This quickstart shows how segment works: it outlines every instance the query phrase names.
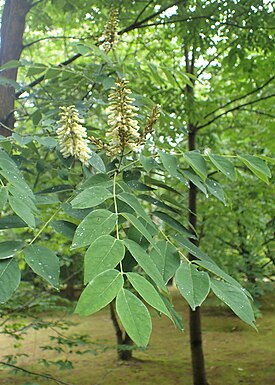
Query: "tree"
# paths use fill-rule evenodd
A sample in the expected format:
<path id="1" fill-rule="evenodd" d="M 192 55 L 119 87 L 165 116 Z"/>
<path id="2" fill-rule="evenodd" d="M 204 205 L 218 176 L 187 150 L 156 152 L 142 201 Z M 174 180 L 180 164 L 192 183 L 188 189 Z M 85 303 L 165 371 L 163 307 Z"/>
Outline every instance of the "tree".
<path id="1" fill-rule="evenodd" d="M 180 290 L 191 306 L 190 317 L 194 375 L 194 384 L 206 384 L 201 339 L 199 306 L 209 291 L 210 283 L 207 273 L 196 269 L 200 266 L 228 282 L 212 281 L 212 289 L 219 298 L 227 292 L 227 300 L 240 317 L 228 292 L 229 288 L 238 293 L 247 306 L 246 321 L 253 324 L 247 299 L 236 282 L 220 271 L 212 260 L 198 249 L 196 205 L 198 190 L 215 195 L 224 202 L 224 193 L 217 179 L 210 178 L 215 169 L 234 180 L 234 166 L 227 158 L 198 151 L 204 148 L 208 136 L 217 130 L 216 123 L 223 127 L 235 111 L 244 111 L 257 103 L 268 109 L 268 103 L 273 94 L 269 91 L 273 77 L 265 78 L 258 86 L 256 73 L 250 73 L 252 81 L 248 84 L 243 70 L 242 76 L 236 78 L 234 64 L 246 56 L 246 64 L 253 51 L 271 55 L 269 23 L 270 9 L 254 2 L 224 4 L 218 1 L 207 4 L 180 1 L 162 6 L 149 1 L 145 8 L 141 3 L 134 4 L 130 12 L 122 1 L 120 15 L 131 15 L 133 21 L 117 32 L 119 36 L 126 36 L 131 42 L 120 42 L 115 55 L 106 49 L 107 33 L 99 40 L 101 15 L 95 8 L 83 23 L 85 32 L 78 44 L 68 44 L 72 38 L 53 36 L 48 38 L 67 54 L 63 61 L 49 66 L 35 61 L 28 67 L 27 76 L 32 77 L 38 76 L 16 94 L 28 115 L 22 131 L 21 121 L 14 137 L 19 144 L 28 147 L 23 150 L 16 144 L 16 150 L 25 155 L 21 158 L 21 169 L 26 166 L 31 149 L 36 151 L 32 156 L 40 177 L 35 182 L 35 191 L 44 194 L 58 191 L 63 210 L 69 215 L 64 208 L 65 198 L 70 199 L 67 192 L 80 191 L 69 210 L 90 209 L 97 205 L 86 207 L 87 191 L 97 182 L 100 193 L 93 191 L 103 208 L 95 218 L 92 211 L 80 218 L 69 219 L 70 230 L 79 235 L 91 218 L 92 230 L 94 221 L 108 223 L 111 229 L 104 233 L 111 243 L 113 234 L 109 235 L 115 223 L 116 231 L 131 241 L 123 243 L 136 262 L 154 282 L 155 288 L 147 279 L 150 295 L 145 294 L 136 281 L 144 277 L 132 276 L 130 271 L 124 272 L 133 287 L 150 305 L 154 296 L 165 293 L 166 274 L 160 279 L 161 266 L 156 263 L 155 253 L 172 260 L 175 274 L 179 259 L 162 248 L 176 247 L 184 262 L 176 276 L 179 289 L 190 274 L 194 281 L 202 277 L 205 287 L 191 299 L 186 295 L 186 287 Z M 126 75 L 136 91 L 133 96 L 133 103 L 140 108 L 139 124 L 145 128 L 139 139 L 142 145 L 149 123 L 144 118 L 155 104 L 161 104 L 159 138 L 151 139 L 153 151 L 145 148 L 141 156 L 128 152 L 137 138 L 128 138 L 114 154 L 111 149 L 115 142 L 114 131 L 111 143 L 103 143 L 106 131 L 106 115 L 105 106 L 110 89 L 122 74 Z M 82 169 L 71 159 L 65 160 L 54 157 L 52 149 L 58 145 L 54 139 L 58 111 L 52 107 L 57 99 L 59 105 L 75 104 L 86 118 L 94 147 L 88 167 Z M 129 325 L 126 314 L 121 313 L 122 303 L 130 302 L 134 309 L 139 299 L 123 288 L 118 296 L 117 305 L 125 329 L 137 344 L 145 345 L 150 335 L 150 322 L 147 311 L 142 306 L 144 322 L 147 326 L 147 334 L 138 337 L 138 325 Z M 89 5 L 85 1 L 80 9 L 68 2 L 55 2 L 55 6 L 63 12 L 53 12 L 49 2 L 42 12 L 43 17 L 54 26 L 61 25 L 65 15 L 75 11 L 75 21 L 71 22 L 70 29 L 76 31 L 76 24 L 83 19 Z M 154 223 L 135 197 L 139 189 L 144 206 L 150 208 L 157 202 L 164 211 L 154 212 L 154 216 L 181 230 L 175 241 L 161 233 L 157 235 Z M 10 205 L 14 212 L 32 228 L 35 224 L 34 219 L 35 209 L 28 198 L 25 203 L 34 210 L 23 212 L 18 208 L 16 192 L 7 185 L 12 183 L 4 169 L 3 196 L 8 189 Z M 189 183 L 188 221 L 178 212 L 179 222 L 171 221 L 171 199 L 165 196 L 165 189 L 177 195 L 177 189 L 185 195 Z M 238 153 L 236 165 L 244 165 L 266 182 L 270 174 L 264 160 Z M 121 286 L 121 277 L 113 265 L 110 271 L 95 279 L 96 283 L 86 288 L 87 292 L 95 290 L 108 278 L 114 280 L 113 296 Z M 143 251 L 129 234 L 133 227 L 147 240 Z M 49 186 L 48 174 L 53 170 L 49 165 L 49 159 L 55 163 L 54 175 L 57 184 L 68 180 L 69 185 Z M 31 257 L 26 254 L 29 265 L 52 284 L 57 285 L 56 272 L 54 280 L 31 264 Z M 177 322 L 170 304 L 165 302 L 166 309 L 162 303 L 156 307 Z M 39 249 L 31 245 L 43 232 L 39 231 L 26 250 L 39 256 Z M 146 251 L 156 266 L 147 266 L 137 255 L 147 256 Z M 32 54 L 34 46 L 45 40 L 40 36 L 35 42 L 28 42 L 25 46 Z M 42 128 L 41 134 L 32 136 L 33 128 L 30 119 Z M 86 301 L 84 292 L 77 309 L 82 313 Z M 93 44 L 88 41 L 90 22 L 93 22 Z M 98 233 L 90 242 L 101 248 Z M 11 158 L 4 154 L 3 161 L 14 168 Z M 182 248 L 189 252 L 189 264 L 182 252 Z M 92 175 L 90 167 L 106 176 Z M 25 192 L 32 201 L 33 196 L 25 184 Z M 135 39 L 135 30 L 139 30 L 142 38 Z M 86 181 L 78 186 L 80 173 Z M 133 52 L 138 52 L 138 60 L 132 61 Z M 205 89 L 212 95 L 208 98 L 204 97 Z M 154 240 L 156 236 L 163 239 L 159 244 Z M 97 135 L 95 128 L 99 128 L 103 135 Z M 26 53 L 25 59 L 31 61 L 31 55 Z M 79 246 L 85 246 L 75 235 Z M 51 253 L 53 265 L 58 263 Z M 125 205 L 118 211 L 118 203 Z M 41 12 L 39 4 L 34 11 Z M 43 29 L 43 23 L 34 27 Z M 118 237 L 115 244 L 122 245 Z M 21 96 L 28 90 L 26 99 Z M 180 211 L 186 206 L 180 203 Z M 115 222 L 118 214 L 121 222 Z M 46 250 L 40 249 L 42 257 Z M 202 82 L 204 89 L 199 85 L 198 80 Z M 23 66 L 22 75 L 27 73 Z M 230 82 L 223 82 L 229 76 Z M 105 52 L 97 46 L 105 47 Z M 44 225 L 51 222 L 52 216 Z M 29 174 L 27 180 L 33 180 Z M 183 238 L 182 233 L 190 239 Z"/>

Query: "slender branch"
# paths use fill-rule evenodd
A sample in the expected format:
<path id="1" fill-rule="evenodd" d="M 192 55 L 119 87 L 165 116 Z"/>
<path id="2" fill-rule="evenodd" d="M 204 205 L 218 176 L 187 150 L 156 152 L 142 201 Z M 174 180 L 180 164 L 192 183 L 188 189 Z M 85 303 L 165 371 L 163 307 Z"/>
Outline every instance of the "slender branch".
<path id="1" fill-rule="evenodd" d="M 218 111 L 226 107 L 231 104 L 255 93 L 256 93 L 261 90 L 265 87 L 271 82 L 275 79 L 275 75 L 270 78 L 263 84 L 257 88 L 249 92 L 234 99 L 233 99 L 226 103 L 218 107 L 217 108 L 206 115 L 203 117 L 206 118 Z"/>
<path id="2" fill-rule="evenodd" d="M 37 85 L 41 83 L 44 79 L 44 75 L 41 76 L 30 83 L 15 94 L 16 98 L 18 98 L 25 92 L 30 88 L 32 88 Z M 81 53 L 76 54 L 70 58 L 59 64 L 58 67 L 62 67 L 67 65 L 73 62 L 83 55 L 80 54 Z"/>
<path id="3" fill-rule="evenodd" d="M 146 10 L 154 0 L 150 0 L 144 7 L 139 14 L 135 20 L 134 23 L 137 23 L 139 19 Z"/>
<path id="4" fill-rule="evenodd" d="M 175 5 L 180 4 L 180 3 L 185 0 L 180 0 L 170 5 L 160 9 L 160 10 L 149 16 L 138 23 L 134 23 L 118 32 L 119 35 L 121 35 L 132 30 L 137 28 L 144 23 L 154 18 L 168 9 Z M 44 75 L 42 75 L 32 82 L 30 83 L 15 94 L 15 97 L 18 98 L 26 91 L 30 88 L 32 88 L 41 83 L 44 79 Z M 80 57 L 82 57 L 82 54 L 78 53 L 76 54 L 70 58 L 59 64 L 58 67 L 62 67 L 70 64 L 76 60 Z"/>
<path id="5" fill-rule="evenodd" d="M 230 109 L 216 116 L 212 119 L 205 123 L 197 127 L 197 129 L 201 129 L 211 124 L 218 119 L 223 116 L 226 115 L 231 112 L 242 109 L 242 107 L 243 107 L 254 104 L 263 100 L 265 100 L 271 98 L 275 96 L 275 94 L 271 94 L 252 101 L 241 104 L 240 105 Z"/>
<path id="6" fill-rule="evenodd" d="M 19 370 L 30 375 L 35 376 L 36 376 L 47 379 L 48 380 L 56 382 L 57 384 L 66 385 L 74 385 L 71 383 L 65 382 L 54 377 L 50 375 L 31 371 L 18 366 L 13 364 L 7 363 L 3 361 L 0 361 L 0 365 L 2 365 L 10 367 L 14 369 Z"/>
<path id="7" fill-rule="evenodd" d="M 205 123 L 197 127 L 198 130 L 203 128 L 211 124 L 215 121 L 221 117 L 226 115 L 231 112 L 242 109 L 242 107 L 244 107 L 248 105 L 251 105 L 264 100 L 271 98 L 275 96 L 275 92 L 274 94 L 268 95 L 264 97 L 245 103 L 242 104 L 236 107 L 230 109 L 216 116 L 212 119 Z"/>
<path id="8" fill-rule="evenodd" d="M 24 43 L 23 49 L 28 48 L 37 43 L 45 40 L 60 39 L 71 39 L 80 40 L 84 40 L 84 38 L 81 38 L 73 36 L 46 36 L 48 37 L 43 37 L 35 40 L 29 43 L 25 44 Z"/>
<path id="9" fill-rule="evenodd" d="M 185 2 L 185 0 L 179 0 L 165 7 L 161 8 L 157 11 L 151 15 L 149 16 L 137 23 L 133 23 L 129 26 L 118 32 L 119 35 L 130 31 L 134 29 L 140 28 L 145 23 L 150 20 L 153 19 L 170 8 L 179 4 Z"/>
<path id="10" fill-rule="evenodd" d="M 192 21 L 198 19 L 209 19 L 214 21 L 216 21 L 211 18 L 212 16 L 210 15 L 204 16 L 200 15 L 202 16 L 197 16 L 191 17 L 191 16 L 181 19 L 175 19 L 163 21 L 155 22 L 144 24 L 139 23 L 132 29 L 137 29 L 150 27 L 153 26 L 158 26 L 176 23 Z"/>
<path id="11" fill-rule="evenodd" d="M 237 39 L 236 39 L 231 42 L 231 43 L 226 46 L 218 53 L 211 59 L 208 62 L 205 66 L 201 68 L 201 69 L 197 74 L 198 79 L 200 75 L 208 68 L 210 64 L 222 55 L 231 45 L 235 44 L 235 43 Z"/>
<path id="12" fill-rule="evenodd" d="M 275 118 L 275 115 L 270 114 L 266 112 L 258 110 L 250 109 L 243 108 L 242 110 L 245 111 L 258 114 L 261 115 L 263 115 L 271 118 Z"/>
<path id="13" fill-rule="evenodd" d="M 213 16 L 211 15 L 202 15 L 200 16 L 190 16 L 186 18 L 182 19 L 175 19 L 169 20 L 150 23 L 144 24 L 142 22 L 138 23 L 134 26 L 134 25 L 127 27 L 127 31 L 125 28 L 125 32 L 128 32 L 134 29 L 146 28 L 148 27 L 155 26 L 159 26 L 183 22 L 187 22 L 192 21 L 198 19 L 207 19 L 213 22 L 218 23 L 221 25 L 228 25 L 234 27 L 242 28 L 247 29 L 254 29 L 254 26 L 243 26 L 227 22 L 221 22 L 217 19 L 213 18 Z M 262 28 L 264 27 L 258 27 L 258 29 L 275 29 L 272 27 L 268 27 Z M 124 29 L 123 32 L 124 34 Z"/>

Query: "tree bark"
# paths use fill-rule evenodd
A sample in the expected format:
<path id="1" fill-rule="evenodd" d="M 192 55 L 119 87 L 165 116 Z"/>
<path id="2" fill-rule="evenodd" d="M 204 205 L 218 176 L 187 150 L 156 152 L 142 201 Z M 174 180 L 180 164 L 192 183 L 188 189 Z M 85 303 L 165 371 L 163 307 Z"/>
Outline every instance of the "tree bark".
<path id="1" fill-rule="evenodd" d="M 25 27 L 25 22 L 26 16 L 31 6 L 31 0 L 6 0 L 2 16 L 1 25 L 1 36 L 0 59 L 0 66 L 12 60 L 19 60 L 23 49 L 23 35 Z M 15 117 L 14 118 L 15 104 L 15 88 L 7 85 L 0 85 L 0 135 L 6 136 L 10 136 L 14 127 Z M 16 67 L 2 71 L 1 76 L 16 82 L 18 69 Z"/>
<path id="2" fill-rule="evenodd" d="M 202 338 L 200 309 L 198 306 L 193 312 L 191 308 L 189 308 L 189 322 L 190 344 L 192 361 L 193 381 L 193 385 L 208 385 L 206 377 Z M 190 231 L 196 230 L 197 224 L 197 188 L 194 184 L 190 182 L 190 188 L 188 194 L 188 206 L 189 212 L 188 217 L 190 225 Z M 197 129 L 196 125 L 192 123 L 191 113 L 189 113 L 188 124 L 188 150 L 192 151 L 196 149 L 196 139 Z M 189 53 L 187 48 L 185 49 L 186 71 L 188 73 L 194 74 L 195 50 L 193 46 L 192 59 L 189 61 Z M 187 85 L 185 90 L 188 104 L 191 111 L 194 100 L 194 88 Z M 193 255 L 189 253 L 187 258 L 191 261 L 195 259 Z M 189 240 L 196 245 L 198 245 L 198 241 L 190 238 Z M 193 80 L 193 86 L 195 86 L 195 82 Z"/>
<path id="3" fill-rule="evenodd" d="M 113 325 L 115 330 L 117 342 L 117 355 L 119 360 L 124 361 L 128 361 L 132 359 L 132 349 L 130 348 L 133 344 L 133 342 L 128 334 L 124 331 L 122 329 L 119 324 L 116 313 L 114 303 L 114 301 L 110 303 L 110 314 Z"/>

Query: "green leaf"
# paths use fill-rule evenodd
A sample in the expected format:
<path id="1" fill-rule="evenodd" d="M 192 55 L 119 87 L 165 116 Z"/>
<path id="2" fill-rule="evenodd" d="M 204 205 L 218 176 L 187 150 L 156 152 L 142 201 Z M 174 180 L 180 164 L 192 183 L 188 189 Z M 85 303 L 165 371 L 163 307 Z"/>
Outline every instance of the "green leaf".
<path id="1" fill-rule="evenodd" d="M 140 161 L 142 165 L 146 172 L 150 172 L 152 169 L 156 169 L 160 167 L 159 166 L 157 162 L 152 158 L 149 158 L 141 154 L 140 155 Z"/>
<path id="2" fill-rule="evenodd" d="M 0 67 L 0 71 L 1 71 L 14 68 L 18 68 L 19 64 L 20 64 L 18 60 L 11 60 L 7 62 Z"/>
<path id="3" fill-rule="evenodd" d="M 33 195 L 32 191 L 29 186 L 28 186 L 16 164 L 8 155 L 4 150 L 0 149 L 0 174 L 2 174 L 10 183 L 11 184 L 16 187 L 20 190 L 24 190 L 26 194 L 27 194 L 31 197 L 33 197 Z"/>
<path id="4" fill-rule="evenodd" d="M 35 218 L 31 209 L 25 203 L 21 202 L 18 198 L 13 196 L 9 196 L 9 201 L 10 205 L 13 210 L 29 227 L 34 228 L 35 226 Z"/>
<path id="5" fill-rule="evenodd" d="M 130 337 L 139 347 L 146 347 L 149 341 L 150 336 L 152 331 L 152 326 L 150 314 L 148 310 L 144 304 L 132 293 L 128 290 L 122 289 L 118 294 L 116 301 L 116 309 L 123 326 Z"/>
<path id="6" fill-rule="evenodd" d="M 15 228 L 22 228 L 27 227 L 27 224 L 18 217 L 19 216 L 14 215 L 10 215 L 2 218 L 0 218 L 0 230 Z"/>
<path id="7" fill-rule="evenodd" d="M 53 287 L 58 288 L 59 286 L 59 272 L 60 274 L 59 260 L 55 254 L 51 250 L 44 246 L 38 245 L 29 245 L 24 251 L 25 261 L 35 273 L 43 278 L 53 286 Z"/>
<path id="8" fill-rule="evenodd" d="M 63 203 L 62 205 L 61 203 L 62 210 L 67 214 L 73 218 L 75 218 L 79 220 L 83 220 L 87 215 L 91 213 L 92 210 L 90 209 L 74 209 L 72 208 L 70 203 Z"/>
<path id="9" fill-rule="evenodd" d="M 107 172 L 106 171 L 106 168 L 103 161 L 100 156 L 96 153 L 92 151 L 91 154 L 89 161 L 89 164 L 97 170 L 103 173 Z"/>
<path id="10" fill-rule="evenodd" d="M 108 269 L 111 269 L 117 266 L 118 263 L 123 259 L 125 252 L 125 248 L 123 242 L 109 235 L 103 235 L 97 239 L 91 244 L 86 253 L 84 259 L 84 283 L 90 282 L 95 276 Z"/>
<path id="11" fill-rule="evenodd" d="M 19 285 L 21 278 L 21 273 L 18 264 L 15 259 L 11 258 L 13 259 L 5 259 L 0 261 L 0 303 L 2 304 L 9 300 L 9 299 L 12 295 Z"/>
<path id="12" fill-rule="evenodd" d="M 41 63 L 34 63 L 34 65 L 33 66 L 28 68 L 28 71 L 26 76 L 28 77 L 40 74 L 44 72 L 45 72 L 48 67 L 45 65 Z"/>
<path id="13" fill-rule="evenodd" d="M 146 201 L 147 202 L 158 207 L 162 208 L 166 210 L 172 211 L 174 213 L 180 214 L 180 211 L 168 205 L 156 198 L 146 194 L 141 194 L 137 196 L 139 197 L 139 198 Z"/>
<path id="14" fill-rule="evenodd" d="M 133 241 L 128 239 L 127 238 L 124 242 L 124 243 L 134 258 L 145 272 L 156 284 L 158 286 L 167 292 L 167 289 L 164 282 L 161 274 L 152 258 L 146 252 L 140 245 Z"/>
<path id="15" fill-rule="evenodd" d="M 178 174 L 177 167 L 177 158 L 173 155 L 167 153 L 160 150 L 158 150 L 158 154 L 159 154 L 161 160 L 164 167 L 168 172 L 171 176 L 175 176 Z"/>
<path id="16" fill-rule="evenodd" d="M 8 185 L 8 190 L 13 196 L 15 198 L 23 204 L 28 207 L 30 211 L 31 211 L 35 214 L 39 214 L 38 210 L 35 205 L 34 202 L 35 197 L 26 193 L 25 190 L 19 190 L 18 188 L 11 185 Z"/>
<path id="17" fill-rule="evenodd" d="M 6 86 L 14 88 L 16 90 L 20 90 L 20 85 L 15 81 L 14 80 L 7 77 L 3 76 L 0 75 L 0 85 L 6 87 Z"/>
<path id="18" fill-rule="evenodd" d="M 224 157 L 219 155 L 209 154 L 208 156 L 211 161 L 219 171 L 220 171 L 227 177 L 232 181 L 236 180 L 235 179 L 235 169 L 231 162 L 227 159 Z"/>
<path id="19" fill-rule="evenodd" d="M 176 248 L 167 241 L 162 240 L 157 243 L 160 250 L 161 250 L 161 254 L 157 253 L 154 249 L 149 253 L 151 257 L 161 274 L 166 284 L 172 276 L 173 277 L 176 271 L 180 264 L 180 258 Z"/>
<path id="20" fill-rule="evenodd" d="M 207 173 L 207 168 L 206 163 L 203 156 L 197 151 L 195 150 L 196 151 L 191 151 L 183 153 L 183 155 L 188 164 L 192 167 L 192 168 L 202 179 L 204 181 L 206 180 L 208 172 Z"/>
<path id="21" fill-rule="evenodd" d="M 116 296 L 119 291 L 123 286 L 124 281 L 122 274 L 118 271 L 113 269 L 109 269 L 96 276 L 88 285 L 84 290 L 81 295 L 74 312 L 80 314 L 80 316 L 86 316 L 94 313 L 98 311 L 104 307 L 112 301 Z"/>
<path id="22" fill-rule="evenodd" d="M 148 214 L 146 213 L 144 209 L 141 205 L 138 200 L 134 195 L 124 192 L 125 193 L 121 193 L 116 197 L 126 203 L 135 210 L 135 212 L 147 222 L 150 226 L 155 227 L 155 226 Z"/>
<path id="23" fill-rule="evenodd" d="M 255 324 L 255 320 L 253 310 L 251 304 L 249 300 L 243 291 L 235 286 L 225 282 L 212 279 L 211 282 L 211 288 L 215 295 L 223 302 L 230 307 L 233 312 L 242 320 L 257 330 Z"/>
<path id="24" fill-rule="evenodd" d="M 184 329 L 183 320 L 182 322 L 182 317 L 175 309 L 171 302 L 166 297 L 162 295 L 163 296 L 161 296 L 165 304 L 171 315 L 173 319 L 173 321 L 176 327 L 181 331 L 185 330 Z"/>
<path id="25" fill-rule="evenodd" d="M 67 184 L 63 184 L 61 185 L 56 185 L 45 189 L 38 192 L 37 194 L 45 194 L 56 193 L 60 192 L 73 191 L 74 189 L 75 188 L 71 185 Z"/>
<path id="26" fill-rule="evenodd" d="M 178 269 L 175 276 L 176 282 L 177 287 L 181 294 L 186 300 L 189 304 L 192 310 L 201 305 L 206 298 L 209 292 L 210 288 L 210 280 L 208 274 L 204 272 L 197 270 L 197 267 L 192 264 L 186 263 L 182 263 Z"/>
<path id="27" fill-rule="evenodd" d="M 224 192 L 220 184 L 214 180 L 209 178 L 206 179 L 206 184 L 208 191 L 222 202 L 225 204 L 225 199 Z"/>
<path id="28" fill-rule="evenodd" d="M 161 68 L 165 75 L 168 81 L 168 84 L 174 88 L 177 88 L 178 86 L 178 85 L 173 75 L 174 73 L 174 72 L 170 67 L 170 69 L 165 67 L 161 67 Z"/>
<path id="29" fill-rule="evenodd" d="M 53 228 L 57 233 L 61 234 L 67 238 L 71 240 L 73 239 L 75 231 L 77 226 L 75 224 L 68 221 L 62 220 L 55 220 L 50 223 Z"/>
<path id="30" fill-rule="evenodd" d="M 197 186 L 199 190 L 200 190 L 206 195 L 207 195 L 207 191 L 206 188 L 203 183 L 200 177 L 192 172 L 188 170 L 187 170 L 183 172 L 183 175 L 188 179 L 196 186 Z"/>
<path id="31" fill-rule="evenodd" d="M 172 194 L 163 193 L 165 194 L 161 194 L 160 198 L 164 201 L 166 201 L 177 207 L 180 210 L 178 211 L 186 210 L 185 200 L 184 202 L 182 202 L 180 201 L 182 200 L 177 197 L 173 198 Z"/>
<path id="32" fill-rule="evenodd" d="M 78 42 L 75 46 L 77 50 L 77 52 L 81 54 L 81 55 L 85 55 L 91 53 L 91 49 L 87 46 L 83 44 L 79 43 Z"/>
<path id="33" fill-rule="evenodd" d="M 33 141 L 33 136 L 25 135 L 27 136 L 23 135 L 25 136 L 20 135 L 17 133 L 13 132 L 12 135 L 13 138 L 18 142 L 20 146 L 24 146 L 28 144 Z"/>
<path id="34" fill-rule="evenodd" d="M 49 205 L 56 204 L 60 203 L 60 201 L 57 195 L 51 195 L 36 194 L 35 197 L 35 203 L 38 205 Z"/>
<path id="35" fill-rule="evenodd" d="M 190 238 L 196 239 L 196 236 L 186 228 L 179 222 L 175 219 L 171 217 L 167 214 L 163 212 L 158 211 L 154 211 L 153 214 L 165 222 L 173 228 L 183 234 Z"/>
<path id="36" fill-rule="evenodd" d="M 127 183 L 127 184 L 132 190 L 137 191 L 150 191 L 154 190 L 153 188 L 144 184 L 137 180 L 129 180 Z"/>
<path id="37" fill-rule="evenodd" d="M 71 202 L 72 207 L 82 209 L 87 208 L 94 207 L 99 205 L 109 198 L 113 195 L 105 188 L 101 186 L 95 186 L 87 189 L 86 189 L 76 196 Z"/>
<path id="38" fill-rule="evenodd" d="M 8 197 L 8 192 L 7 187 L 0 187 L 0 210 L 4 210 L 3 209 L 7 201 Z"/>
<path id="39" fill-rule="evenodd" d="M 160 312 L 164 314 L 169 318 L 172 320 L 171 314 L 170 314 L 165 305 L 158 292 L 155 288 L 147 279 L 136 273 L 130 272 L 128 274 L 127 272 L 127 277 L 131 284 L 141 297 L 150 305 Z"/>
<path id="40" fill-rule="evenodd" d="M 217 276 L 221 278 L 226 281 L 232 285 L 244 290 L 240 284 L 236 280 L 226 273 L 217 265 L 213 262 L 204 260 L 202 261 L 198 260 L 194 260 L 194 263 L 213 273 Z"/>
<path id="41" fill-rule="evenodd" d="M 19 250 L 21 250 L 24 246 L 24 242 L 16 241 L 7 241 L 5 242 L 1 242 L 0 245 L 0 259 L 3 259 L 10 258 Z"/>
<path id="42" fill-rule="evenodd" d="M 117 222 L 117 218 L 116 214 L 104 209 L 97 209 L 88 214 L 79 225 L 76 230 L 74 238 L 72 244 L 72 249 L 89 245 L 98 238 L 103 235 L 108 235 L 114 228 Z"/>
<path id="43" fill-rule="evenodd" d="M 50 69 L 49 67 L 44 75 L 44 78 L 47 79 L 52 79 L 60 75 L 60 74 L 62 70 L 62 68 L 57 68 L 51 67 Z"/>
<path id="44" fill-rule="evenodd" d="M 205 261 L 213 262 L 211 258 L 205 253 L 202 251 L 194 244 L 190 241 L 179 234 L 174 234 L 176 235 L 172 235 L 175 240 L 185 249 L 194 256 L 202 260 L 207 260 Z"/>
<path id="45" fill-rule="evenodd" d="M 125 218 L 141 233 L 156 250 L 160 253 L 160 251 L 158 248 L 157 244 L 153 238 L 152 237 L 150 233 L 147 229 L 142 223 L 142 222 L 133 215 L 129 213 L 120 213 L 120 215 L 121 215 Z"/>
<path id="46" fill-rule="evenodd" d="M 159 180 L 155 179 L 152 178 L 145 175 L 144 179 L 145 183 L 152 184 L 153 186 L 157 186 L 172 192 L 180 195 L 179 191 L 178 191 L 171 187 L 167 184 L 166 184 Z"/>
<path id="47" fill-rule="evenodd" d="M 40 136 L 35 136 L 34 138 L 38 143 L 47 148 L 52 149 L 56 147 L 58 143 L 56 139 L 52 137 L 48 136 L 38 137 Z"/>
<path id="48" fill-rule="evenodd" d="M 250 155 L 241 155 L 243 156 L 238 156 L 238 159 L 240 159 L 257 177 L 262 180 L 266 183 L 268 184 L 269 182 L 268 178 L 270 178 L 271 174 L 270 170 L 266 164 L 263 160 L 257 157 Z"/>
<path id="49" fill-rule="evenodd" d="M 102 173 L 98 173 L 98 174 L 90 176 L 89 178 L 82 183 L 79 187 L 82 189 L 84 189 L 98 185 L 105 187 L 105 188 L 108 187 L 112 186 L 112 182 L 107 174 Z"/>

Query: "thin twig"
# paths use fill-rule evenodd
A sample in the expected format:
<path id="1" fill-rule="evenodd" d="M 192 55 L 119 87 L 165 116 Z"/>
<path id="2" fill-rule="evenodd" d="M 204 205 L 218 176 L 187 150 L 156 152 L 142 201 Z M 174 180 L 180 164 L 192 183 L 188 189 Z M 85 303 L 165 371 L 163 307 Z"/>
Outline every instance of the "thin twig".
<path id="1" fill-rule="evenodd" d="M 216 116 L 212 119 L 205 123 L 199 126 L 197 126 L 197 130 L 201 129 L 211 124 L 215 121 L 221 117 L 226 115 L 231 112 L 238 110 L 241 110 L 242 108 L 243 107 L 254 104 L 259 102 L 270 98 L 275 97 L 275 94 L 273 94 L 248 102 L 244 103 L 240 105 L 230 109 Z"/>
<path id="2" fill-rule="evenodd" d="M 144 7 L 136 18 L 134 22 L 135 23 L 137 23 L 139 19 L 146 10 L 154 0 L 150 0 Z"/>
<path id="3" fill-rule="evenodd" d="M 46 36 L 48 37 L 43 37 L 35 40 L 31 42 L 24 45 L 23 48 L 23 49 L 28 48 L 37 43 L 45 40 L 60 39 L 72 39 L 79 40 L 83 40 L 86 38 L 82 38 L 71 36 Z"/>
<path id="4" fill-rule="evenodd" d="M 71 383 L 69 383 L 58 379 L 50 375 L 31 371 L 18 366 L 13 364 L 7 363 L 3 361 L 0 361 L 0 365 L 2 365 L 10 367 L 14 369 L 19 370 L 30 375 L 48 379 L 48 380 L 56 382 L 57 384 L 66 385 L 74 385 Z"/>
<path id="5" fill-rule="evenodd" d="M 218 107 L 217 108 L 206 115 L 204 117 L 205 119 L 216 112 L 222 109 L 235 102 L 245 98 L 261 90 L 265 87 L 271 82 L 275 79 L 275 75 L 270 78 L 264 83 L 260 86 L 255 89 L 234 99 L 233 99 L 226 103 Z"/>

